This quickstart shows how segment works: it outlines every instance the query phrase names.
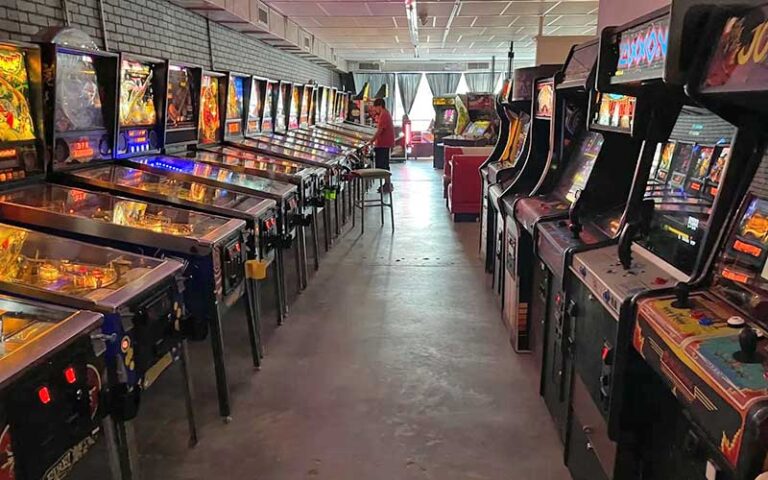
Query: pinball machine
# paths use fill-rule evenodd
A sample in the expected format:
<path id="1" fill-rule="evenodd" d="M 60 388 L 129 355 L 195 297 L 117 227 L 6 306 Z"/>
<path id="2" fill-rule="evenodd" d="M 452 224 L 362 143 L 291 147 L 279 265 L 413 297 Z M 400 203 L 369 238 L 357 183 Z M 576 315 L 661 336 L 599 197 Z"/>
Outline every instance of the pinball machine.
<path id="1" fill-rule="evenodd" d="M 217 189 L 193 182 L 182 182 L 157 175 L 148 174 L 134 168 L 109 164 L 71 172 L 65 177 L 66 182 L 93 190 L 107 191 L 140 200 L 161 203 L 177 207 L 245 220 L 248 225 L 246 239 L 248 248 L 245 249 L 248 259 L 269 263 L 274 256 L 274 247 L 277 243 L 275 201 L 235 194 L 224 189 Z M 182 148 L 197 143 L 198 125 L 199 88 L 202 70 L 198 67 L 174 64 L 168 64 L 168 96 L 166 106 L 165 149 Z M 254 288 L 253 301 L 259 302 L 258 291 Z M 274 280 L 279 284 L 278 275 L 273 275 Z M 254 313 L 259 314 L 256 307 Z"/>
<path id="2" fill-rule="evenodd" d="M 195 150 L 187 157 L 162 154 L 127 158 L 120 161 L 122 165 L 138 170 L 168 177 L 176 181 L 208 185 L 215 189 L 273 200 L 277 203 L 277 228 L 279 233 L 277 237 L 267 234 L 267 238 L 259 239 L 259 243 L 266 242 L 266 252 L 274 251 L 276 257 L 281 310 L 279 323 L 287 311 L 284 251 L 294 246 L 298 290 L 304 289 L 305 283 L 303 275 L 306 263 L 302 242 L 293 239 L 301 240 L 306 219 L 303 213 L 298 190 L 294 185 L 270 179 L 238 172 L 222 164 L 215 165 L 197 160 Z M 227 75 L 204 71 L 201 77 L 200 104 L 200 116 L 197 149 L 202 149 L 209 145 L 221 145 L 225 129 L 242 128 L 242 124 L 236 119 L 226 122 L 225 100 Z M 261 261 L 270 261 L 267 256 Z"/>
<path id="3" fill-rule="evenodd" d="M 107 380 L 104 365 L 104 342 L 99 339 L 103 316 L 92 312 L 64 308 L 0 294 L 0 323 L 3 327 L 0 340 L 0 477 L 10 479 L 65 478 L 91 452 L 99 439 L 107 436 L 101 427 L 107 409 L 102 400 L 102 382 Z"/>
<path id="4" fill-rule="evenodd" d="M 310 129 L 310 123 L 314 91 L 314 86 L 310 84 L 299 86 L 300 90 L 299 117 L 298 128 L 289 130 L 286 136 L 307 140 L 313 140 L 327 144 L 331 146 L 337 146 L 340 152 L 346 149 L 361 149 L 365 147 L 366 143 L 357 142 L 352 138 L 320 130 Z"/>
<path id="5" fill-rule="evenodd" d="M 0 289 L 18 295 L 41 299 L 73 308 L 93 310 L 105 315 L 101 333 L 105 334 L 110 404 L 118 436 L 124 439 L 131 427 L 127 422 L 137 414 L 140 392 L 152 385 L 171 364 L 180 361 L 185 380 L 185 398 L 193 440 L 195 436 L 189 379 L 186 373 L 186 345 L 183 334 L 190 324 L 184 309 L 180 279 L 184 265 L 174 260 L 147 257 L 4 224 L 2 246 L 5 269 L 0 278 Z M 88 48 L 90 39 L 78 30 L 52 28 L 41 32 L 36 39 L 42 43 L 41 49 L 9 47 L 9 60 L 18 61 L 16 73 L 4 72 L 3 79 L 23 112 L 13 129 L 23 129 L 5 142 L 6 159 L 3 172 L 4 191 L 32 184 L 41 190 L 47 184 L 40 182 L 45 171 L 53 167 L 43 165 L 48 157 L 53 164 L 65 148 L 107 157 L 111 152 L 110 131 L 97 109 L 101 101 L 108 101 L 113 93 L 98 90 L 94 77 L 102 75 L 114 82 L 117 75 L 117 56 Z M 70 71 L 69 77 L 76 83 L 76 88 L 55 96 L 54 74 L 58 71 Z M 62 143 L 46 142 L 42 133 L 57 130 L 63 132 Z M 86 105 L 85 112 L 71 119 L 66 114 L 79 105 Z M 128 459 L 124 465 L 133 467 L 133 459 Z M 49 111 L 43 116 L 43 104 Z M 46 143 L 51 152 L 44 153 Z"/>
<path id="6" fill-rule="evenodd" d="M 329 101 L 331 93 L 330 87 L 320 86 L 316 89 L 314 114 L 312 118 L 314 119 L 314 128 L 322 131 L 326 131 L 351 137 L 359 141 L 363 141 L 370 140 L 371 136 L 375 133 L 375 127 L 368 126 L 353 122 L 334 123 L 331 111 L 329 113 Z M 369 117 L 369 109 L 365 108 L 364 116 Z M 360 102 L 370 101 L 367 97 Z M 379 98 L 384 98 L 385 95 Z"/>
<path id="7" fill-rule="evenodd" d="M 710 478 L 729 480 L 753 479 L 768 471 L 765 460 L 768 455 L 766 413 L 768 406 L 768 377 L 766 373 L 766 278 L 768 198 L 768 168 L 765 96 L 765 57 L 756 46 L 763 40 L 768 13 L 768 5 L 763 1 L 753 1 L 733 7 L 720 6 L 711 17 L 703 34 L 714 41 L 701 44 L 685 91 L 696 101 L 738 127 L 720 189 L 732 201 L 721 209 L 715 204 L 711 216 L 725 219 L 724 229 L 712 229 L 702 248 L 714 246 L 711 253 L 698 256 L 705 264 L 690 281 L 672 291 L 656 292 L 638 296 L 635 310 L 636 320 L 631 332 L 631 342 L 642 363 L 663 386 L 658 400 L 669 407 L 663 432 L 670 455 L 653 467 L 655 474 L 674 480 L 690 478 L 690 472 L 703 472 Z M 727 192 L 730 177 L 734 177 L 733 192 Z M 746 158 L 745 163 L 734 164 L 742 157 Z"/>
<path id="8" fill-rule="evenodd" d="M 302 85 L 292 84 L 290 91 L 289 101 L 286 101 L 286 109 L 288 120 L 287 126 L 285 130 L 272 133 L 264 133 L 261 137 L 292 148 L 306 148 L 323 151 L 328 154 L 335 155 L 343 154 L 344 156 L 355 155 L 354 148 L 350 147 L 346 147 L 337 142 L 313 134 L 309 131 L 304 131 L 300 130 L 300 116 L 302 105 L 302 94 L 303 90 Z"/>
<path id="9" fill-rule="evenodd" d="M 533 289 L 528 308 L 529 345 L 541 375 L 540 390 L 554 420 L 561 438 L 564 442 L 570 404 L 572 361 L 566 341 L 568 333 L 564 310 L 569 298 L 564 288 L 567 269 L 574 253 L 613 244 L 617 240 L 643 137 L 640 127 L 635 130 L 635 97 L 596 95 L 593 88 L 598 50 L 597 40 L 573 46 L 562 72 L 555 76 L 554 141 L 550 148 L 550 156 L 560 158 L 560 177 L 549 188 L 544 185 L 535 195 L 519 199 L 515 205 L 515 219 L 532 238 L 533 252 L 517 250 L 518 263 L 530 255 L 534 264 L 532 282 Z M 605 125 L 601 120 L 604 109 L 609 109 L 611 121 Z"/>
<path id="10" fill-rule="evenodd" d="M 132 200 L 61 185 L 35 184 L 13 189 L 0 195 L 0 213 L 11 223 L 141 253 L 182 258 L 186 266 L 184 303 L 191 320 L 185 333 L 188 338 L 202 340 L 210 330 L 221 416 L 230 418 L 229 393 L 224 357 L 222 320 L 241 297 L 246 296 L 246 322 L 249 328 L 254 364 L 260 365 L 259 321 L 254 306 L 253 289 L 246 286 L 245 273 L 247 235 L 245 222 L 179 208 Z M 121 159 L 137 154 L 159 153 L 165 137 L 165 95 L 161 94 L 167 89 L 168 65 L 165 61 L 120 53 L 118 58 L 119 78 L 115 149 L 114 155 Z M 46 98 L 54 100 L 55 108 L 50 114 L 49 145 L 55 145 L 50 172 L 52 179 L 71 184 L 70 177 L 99 163 L 100 157 L 76 145 L 87 137 L 72 138 L 66 127 L 72 123 L 71 118 L 84 117 L 86 108 L 101 110 L 92 114 L 106 117 L 107 112 L 98 105 L 77 103 L 71 97 L 73 89 L 69 82 L 77 65 L 61 68 L 66 54 L 57 51 L 44 57 L 44 65 L 54 73 L 46 86 Z M 89 80 L 104 90 L 109 81 L 97 71 Z M 82 125 L 77 131 L 79 135 L 100 135 L 93 125 Z M 199 291 L 210 292 L 210 296 L 200 295 Z"/>
<path id="11" fill-rule="evenodd" d="M 233 137 L 227 140 L 224 145 L 264 156 L 268 156 L 323 169 L 324 177 L 321 182 L 325 199 L 329 208 L 324 208 L 324 220 L 328 225 L 335 224 L 334 234 L 338 236 L 341 232 L 342 216 L 346 216 L 346 207 L 342 209 L 340 203 L 347 204 L 337 199 L 340 193 L 344 194 L 346 181 L 343 174 L 351 168 L 350 158 L 344 155 L 333 155 L 318 149 L 294 145 L 290 146 L 283 144 L 277 139 L 270 139 L 259 135 L 253 136 L 247 135 L 243 137 Z M 276 112 L 276 107 L 271 106 L 276 102 L 275 84 L 267 81 L 265 89 L 261 132 L 270 132 L 269 126 L 275 125 L 276 120 L 266 114 L 271 110 Z M 212 149 L 216 150 L 220 147 L 212 144 Z"/>
<path id="12" fill-rule="evenodd" d="M 567 429 L 566 462 L 574 479 L 635 478 L 640 469 L 649 478 L 733 478 L 714 471 L 688 471 L 681 477 L 658 474 L 671 465 L 683 466 L 685 450 L 699 450 L 697 432 L 685 446 L 672 444 L 678 433 L 665 389 L 648 368 L 644 368 L 632 346 L 637 300 L 648 294 L 675 291 L 675 306 L 687 306 L 689 289 L 685 283 L 700 277 L 742 194 L 738 187 L 759 161 L 755 145 L 733 125 L 685 95 L 684 90 L 706 25 L 715 9 L 711 6 L 679 2 L 617 27 L 606 28 L 601 35 L 596 84 L 598 92 L 592 118 L 593 126 L 603 134 L 629 129 L 643 140 L 616 244 L 573 253 L 566 275 L 564 301 L 558 307 L 562 325 L 563 368 L 571 369 L 571 411 Z M 682 376 L 684 371 L 671 361 L 667 373 L 683 381 L 678 394 L 684 396 L 693 389 L 714 409 L 720 408 L 709 400 L 711 396 Z M 634 97 L 634 118 L 629 124 L 624 120 L 628 99 Z M 684 307 L 675 318 L 676 328 L 688 329 Z M 701 309 L 702 323 L 715 323 L 708 306 Z M 667 356 L 660 344 L 650 342 L 656 354 Z M 636 48 L 644 44 L 644 55 Z M 654 398 L 652 406 L 644 400 Z"/>
<path id="13" fill-rule="evenodd" d="M 248 77 L 203 72 L 200 77 L 198 126 L 197 133 L 197 148 L 211 144 L 221 144 L 224 135 L 234 135 L 242 129 L 242 119 L 244 83 Z M 201 183 L 212 182 L 212 186 L 225 190 L 232 191 L 227 184 L 233 177 L 241 175 L 225 167 L 215 168 L 208 164 L 197 160 L 194 153 L 186 153 L 191 146 L 184 141 L 184 145 L 163 145 L 166 154 L 156 150 L 118 157 L 120 164 L 130 168 L 168 176 L 173 179 Z M 301 216 L 298 194 L 294 186 L 273 179 L 248 177 L 249 191 L 243 193 L 275 201 L 277 205 L 277 225 L 283 237 L 277 238 L 258 239 L 260 243 L 269 243 L 276 253 L 278 280 L 283 297 L 285 289 L 284 251 L 293 243 L 287 239 L 301 236 L 302 228 L 295 225 Z M 304 287 L 303 275 L 305 260 L 302 256 L 300 241 L 295 247 L 299 289 Z M 236 102 L 228 111 L 226 106 L 227 84 L 231 77 Z M 167 86 L 154 95 L 156 101 L 166 96 Z M 272 258 L 266 257 L 258 260 L 268 263 Z M 286 303 L 284 297 L 281 304 L 285 310 Z M 78 181 L 82 181 L 83 175 L 78 175 Z"/>
<path id="14" fill-rule="evenodd" d="M 482 197 L 480 252 L 485 261 L 486 272 L 494 271 L 494 254 L 496 250 L 497 234 L 498 202 L 504 191 L 513 184 L 524 165 L 529 143 L 530 116 L 533 80 L 539 77 L 551 76 L 560 69 L 561 65 L 543 65 L 538 67 L 516 69 L 511 80 L 506 81 L 496 104 L 497 113 L 501 122 L 499 138 L 492 153 L 480 168 L 482 184 Z M 540 135 L 549 137 L 547 131 L 539 131 Z"/>
<path id="15" fill-rule="evenodd" d="M 540 180 L 550 172 L 549 158 L 551 121 L 554 81 L 552 76 L 531 78 L 529 74 L 523 76 L 530 82 L 527 89 L 522 85 L 513 89 L 513 100 L 516 90 L 521 95 L 520 100 L 530 98 L 531 113 L 529 121 L 528 134 L 516 164 L 521 166 L 513 181 L 497 198 L 494 191 L 489 189 L 490 200 L 498 207 L 493 258 L 493 283 L 496 293 L 500 295 L 502 300 L 502 318 L 510 333 L 510 341 L 516 351 L 530 351 L 527 327 L 528 323 L 528 305 L 530 300 L 532 271 L 526 269 L 528 262 L 517 263 L 515 252 L 518 248 L 527 251 L 532 250 L 530 235 L 522 235 L 514 218 L 514 203 L 521 197 L 536 194 Z"/>

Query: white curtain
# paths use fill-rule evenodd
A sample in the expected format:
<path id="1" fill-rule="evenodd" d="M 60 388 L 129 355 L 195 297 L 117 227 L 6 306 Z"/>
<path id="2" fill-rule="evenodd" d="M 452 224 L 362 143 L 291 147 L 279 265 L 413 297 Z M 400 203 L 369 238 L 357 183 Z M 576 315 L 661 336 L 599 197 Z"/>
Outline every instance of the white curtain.
<path id="1" fill-rule="evenodd" d="M 370 86 L 369 92 L 372 97 L 378 92 L 382 85 L 387 84 L 388 95 L 385 100 L 387 108 L 392 113 L 394 106 L 395 78 L 395 74 L 391 73 L 382 74 L 378 73 L 353 73 L 356 88 L 360 89 L 367 81 Z"/>
<path id="2" fill-rule="evenodd" d="M 490 72 L 473 72 L 471 73 L 465 73 L 465 79 L 468 86 L 469 92 L 493 93 L 502 73 L 498 72 L 494 75 Z"/>
<path id="3" fill-rule="evenodd" d="M 456 93 L 461 77 L 462 73 L 427 73 L 426 76 L 433 96 L 439 96 L 452 94 Z"/>
<path id="4" fill-rule="evenodd" d="M 422 77 L 422 73 L 401 73 L 397 75 L 397 80 L 402 104 L 406 114 L 409 115 L 413 106 Z"/>

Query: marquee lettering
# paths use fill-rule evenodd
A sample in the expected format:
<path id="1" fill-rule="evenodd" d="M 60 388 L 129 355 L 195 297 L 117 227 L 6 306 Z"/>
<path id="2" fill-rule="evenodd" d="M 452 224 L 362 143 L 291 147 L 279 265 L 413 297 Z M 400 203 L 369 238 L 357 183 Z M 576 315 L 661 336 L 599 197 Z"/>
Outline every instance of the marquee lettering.
<path id="1" fill-rule="evenodd" d="M 668 25 L 664 24 L 653 24 L 637 32 L 623 34 L 619 44 L 619 53 L 618 70 L 623 70 L 635 67 L 641 67 L 650 66 L 666 58 L 668 45 Z"/>

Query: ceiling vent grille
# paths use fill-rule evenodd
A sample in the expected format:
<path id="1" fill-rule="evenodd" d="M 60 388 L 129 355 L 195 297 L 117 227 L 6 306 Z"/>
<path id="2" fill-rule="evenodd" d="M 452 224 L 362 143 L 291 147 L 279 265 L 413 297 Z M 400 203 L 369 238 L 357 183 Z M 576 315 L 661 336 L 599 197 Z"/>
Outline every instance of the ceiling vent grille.
<path id="1" fill-rule="evenodd" d="M 469 62 L 467 65 L 467 70 L 489 70 L 491 65 L 487 62 Z"/>
<path id="2" fill-rule="evenodd" d="M 382 67 L 380 63 L 372 62 L 361 62 L 357 65 L 359 70 L 370 71 L 381 71 Z"/>
<path id="3" fill-rule="evenodd" d="M 268 26 L 269 24 L 269 12 L 267 8 L 260 5 L 258 8 L 258 22 L 264 25 Z"/>

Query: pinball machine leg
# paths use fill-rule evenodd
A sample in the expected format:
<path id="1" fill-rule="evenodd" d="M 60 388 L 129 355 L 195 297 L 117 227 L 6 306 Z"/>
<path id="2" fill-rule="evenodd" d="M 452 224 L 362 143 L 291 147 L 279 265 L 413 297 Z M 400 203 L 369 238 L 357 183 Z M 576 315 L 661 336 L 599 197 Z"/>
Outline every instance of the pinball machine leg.
<path id="1" fill-rule="evenodd" d="M 112 480 L 129 480 L 128 478 L 124 478 L 121 459 L 121 446 L 118 440 L 114 421 L 111 416 L 106 416 L 102 421 L 102 427 L 104 434 L 104 438 L 107 443 L 107 458 Z"/>
<path id="2" fill-rule="evenodd" d="M 319 229 L 317 224 L 318 218 L 318 214 L 317 207 L 313 207 L 313 211 L 311 223 L 312 234 L 314 263 L 314 270 L 317 271 L 319 270 L 319 238 L 318 240 Z"/>
<path id="3" fill-rule="evenodd" d="M 284 249 L 279 247 L 277 250 L 277 263 L 275 280 L 276 284 L 275 288 L 278 304 L 278 325 L 282 325 L 285 317 L 288 313 L 288 307 L 285 292 L 286 291 L 285 276 Z"/>
<path id="4" fill-rule="evenodd" d="M 323 210 L 324 231 L 325 235 L 326 245 L 326 252 L 329 250 L 332 244 L 332 241 L 330 229 L 330 205 L 327 199 L 323 202 L 325 202 L 325 206 Z"/>
<path id="5" fill-rule="evenodd" d="M 308 267 L 306 243 L 306 229 L 302 224 L 297 231 L 297 236 L 298 244 L 296 250 L 297 269 L 299 274 L 299 288 L 301 292 L 308 286 Z"/>
<path id="6" fill-rule="evenodd" d="M 132 421 L 116 421 L 109 419 L 113 423 L 114 441 L 118 444 L 119 467 L 122 480 L 140 480 L 141 478 L 139 465 L 138 452 Z"/>
<path id="7" fill-rule="evenodd" d="M 261 366 L 261 359 L 263 355 L 261 337 L 260 327 L 259 288 L 258 280 L 246 279 L 246 317 L 253 364 L 258 370 Z"/>
<path id="8" fill-rule="evenodd" d="M 195 411 L 194 410 L 194 391 L 189 369 L 189 359 L 188 346 L 185 339 L 179 346 L 180 366 L 184 384 L 184 388 L 185 406 L 188 424 L 189 434 L 189 438 L 188 447 L 194 447 L 198 442 L 198 438 Z"/>
<path id="9" fill-rule="evenodd" d="M 221 416 L 227 424 L 231 421 L 231 414 L 230 395 L 224 357 L 224 348 L 221 316 L 217 311 L 214 318 L 211 319 L 211 342 L 213 355 L 214 367 L 220 416 Z"/>
<path id="10" fill-rule="evenodd" d="M 340 210 L 339 206 L 340 200 L 337 195 L 337 199 L 334 199 L 333 203 L 334 205 L 335 227 L 336 237 L 340 236 L 341 232 L 340 215 Z"/>

